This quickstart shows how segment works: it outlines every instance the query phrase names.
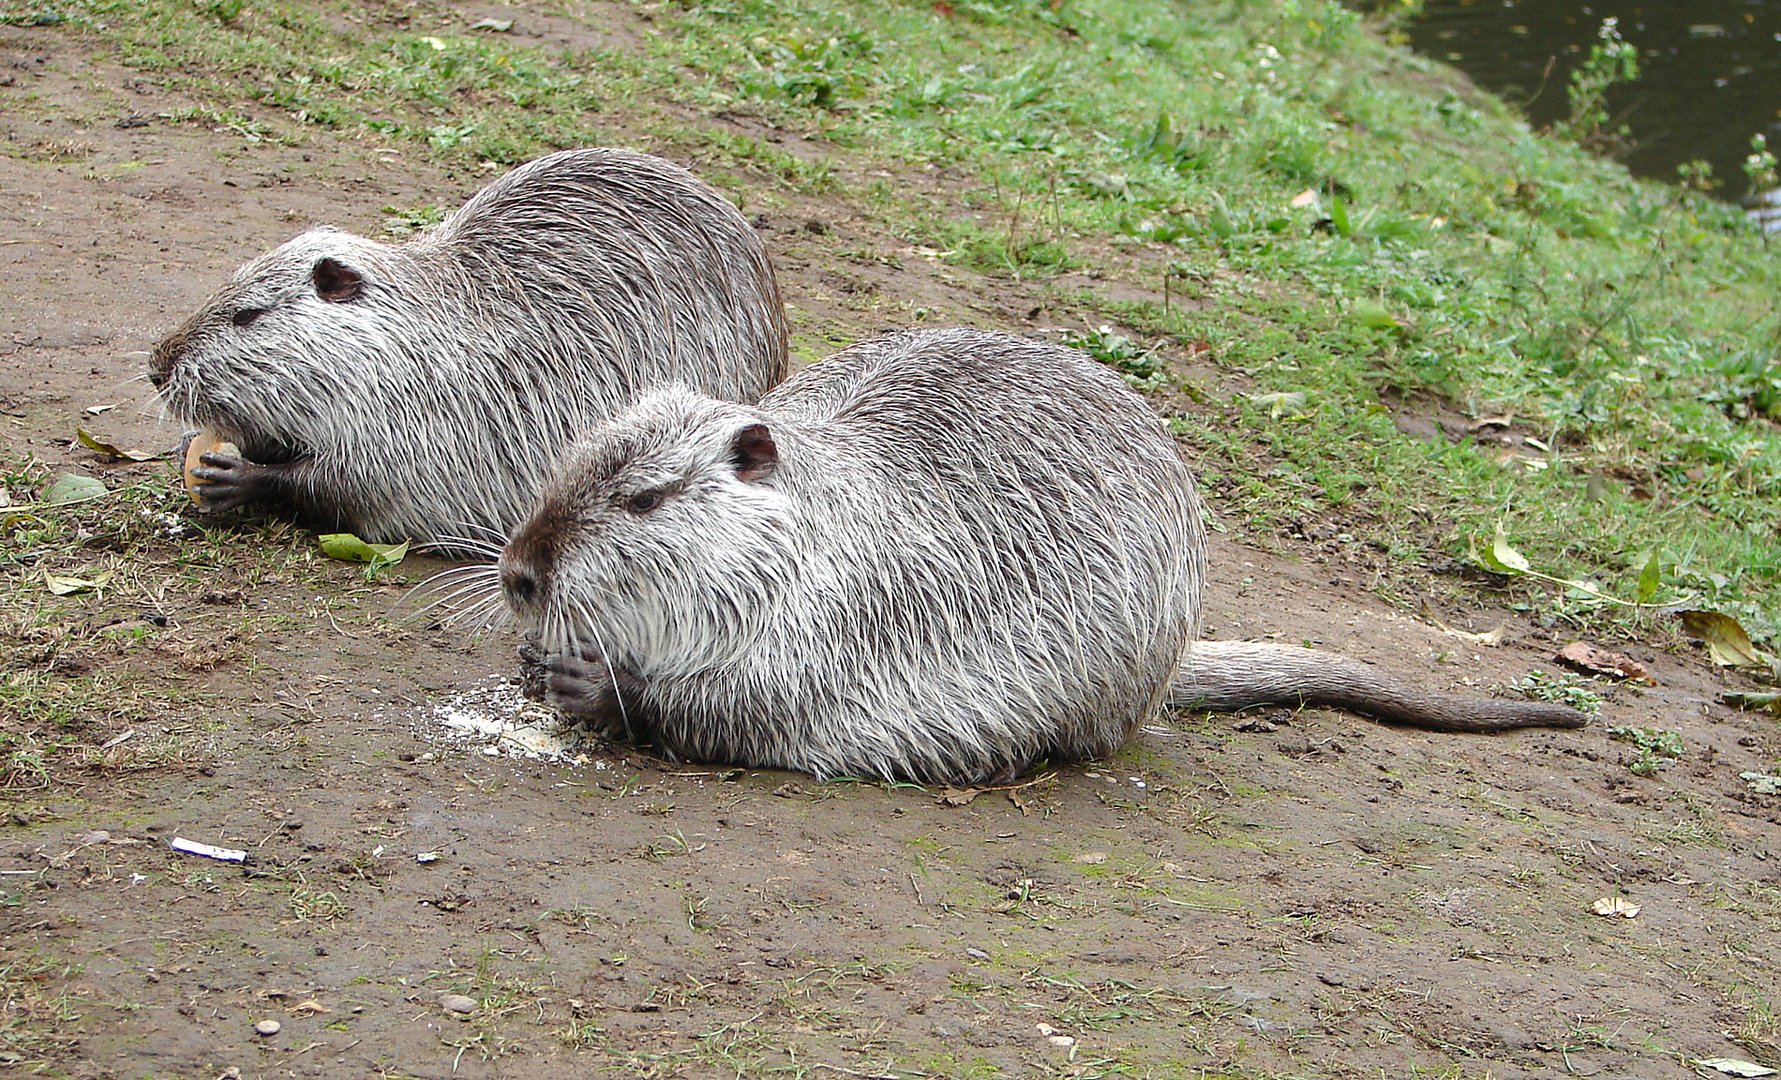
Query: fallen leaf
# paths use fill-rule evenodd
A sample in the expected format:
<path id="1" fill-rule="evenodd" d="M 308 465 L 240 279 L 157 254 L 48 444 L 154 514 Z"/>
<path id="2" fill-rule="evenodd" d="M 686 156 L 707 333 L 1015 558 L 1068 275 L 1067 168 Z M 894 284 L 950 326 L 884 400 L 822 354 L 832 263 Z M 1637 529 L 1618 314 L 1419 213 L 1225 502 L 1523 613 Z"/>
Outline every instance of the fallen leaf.
<path id="1" fill-rule="evenodd" d="M 1477 633 L 1460 630 L 1447 624 L 1436 615 L 1431 607 L 1425 602 L 1422 607 L 1422 616 L 1445 634 L 1479 645 L 1492 647 L 1500 645 L 1506 634 L 1506 624 L 1500 624 L 1491 630 Z"/>
<path id="2" fill-rule="evenodd" d="M 1769 666 L 1739 622 L 1730 616 L 1718 612 L 1696 609 L 1677 612 L 1687 633 L 1704 641 L 1713 662 L 1721 666 L 1745 668 L 1764 668 Z"/>
<path id="3" fill-rule="evenodd" d="M 1691 1065 L 1712 1069 L 1727 1075 L 1752 1078 L 1765 1077 L 1776 1075 L 1777 1070 L 1754 1063 L 1737 1059 L 1715 1057 L 1692 1060 Z"/>
<path id="4" fill-rule="evenodd" d="M 1752 792 L 1758 794 L 1781 795 L 1781 777 L 1773 776 L 1758 772 L 1744 772 L 1739 774 L 1741 779 L 1745 782 Z"/>
<path id="5" fill-rule="evenodd" d="M 967 805 L 984 792 L 986 788 L 945 788 L 940 791 L 936 801 L 942 805 L 958 807 Z"/>
<path id="6" fill-rule="evenodd" d="M 514 24 L 513 20 L 507 19 L 486 18 L 470 25 L 469 30 L 481 30 L 496 33 L 505 33 L 511 30 Z"/>
<path id="7" fill-rule="evenodd" d="M 1509 428 L 1513 423 L 1513 413 L 1498 416 L 1482 417 L 1468 424 L 1466 429 L 1470 432 L 1475 433 L 1485 429 L 1494 427 Z"/>
<path id="8" fill-rule="evenodd" d="M 1653 549 L 1644 563 L 1637 581 L 1637 598 L 1640 603 L 1649 603 L 1654 599 L 1661 584 L 1661 562 L 1659 552 Z"/>
<path id="9" fill-rule="evenodd" d="M 53 480 L 43 494 L 43 504 L 48 505 L 64 505 L 99 497 L 109 493 L 103 482 L 94 478 L 76 474 L 61 474 Z"/>
<path id="10" fill-rule="evenodd" d="M 1564 647 L 1556 654 L 1555 659 L 1579 670 L 1592 674 L 1598 674 L 1654 686 L 1656 681 L 1642 664 L 1622 654 L 1609 652 L 1595 647 L 1579 640 Z"/>
<path id="11" fill-rule="evenodd" d="M 44 570 L 42 574 L 46 586 L 53 595 L 66 596 L 101 589 L 112 577 L 112 571 L 102 571 L 90 577 L 81 577 L 70 575 L 60 575 Z"/>
<path id="12" fill-rule="evenodd" d="M 1294 208 L 1302 208 L 1311 205 L 1317 201 L 1318 195 L 1316 189 L 1307 189 L 1290 199 L 1290 206 Z"/>
<path id="13" fill-rule="evenodd" d="M 307 1015 L 313 1015 L 331 1013 L 331 1009 L 313 998 L 288 1007 L 288 1011 L 293 1014 L 300 1013 Z"/>
<path id="14" fill-rule="evenodd" d="M 1482 553 L 1480 561 L 1488 568 L 1499 573 L 1514 575 L 1526 573 L 1531 570 L 1531 563 L 1509 544 L 1502 523 L 1498 522 L 1496 526 L 1492 543 L 1489 549 Z"/>
<path id="15" fill-rule="evenodd" d="M 99 415 L 116 408 L 115 404 L 106 404 L 102 405 L 96 405 L 87 407 L 84 411 L 90 415 Z"/>
<path id="16" fill-rule="evenodd" d="M 166 455 L 142 451 L 121 449 L 112 442 L 98 438 L 81 426 L 76 426 L 76 437 L 79 444 L 96 453 L 109 458 L 141 462 L 154 460 Z"/>
<path id="17" fill-rule="evenodd" d="M 1268 407 L 1271 418 L 1279 418 L 1289 412 L 1296 413 L 1302 412 L 1308 401 L 1305 391 L 1277 392 L 1248 395 L 1250 401 L 1258 405 Z"/>
<path id="18" fill-rule="evenodd" d="M 323 534 L 318 540 L 325 554 L 332 558 L 343 561 L 367 563 L 373 570 L 399 563 L 406 555 L 409 547 L 408 541 L 397 544 L 372 544 L 350 533 Z"/>
<path id="19" fill-rule="evenodd" d="M 1355 303 L 1353 313 L 1357 321 L 1364 327 L 1371 330 L 1382 330 L 1401 335 L 1407 331 L 1405 324 L 1395 317 L 1382 305 L 1376 302 L 1363 300 Z"/>
<path id="20" fill-rule="evenodd" d="M 1743 709 L 1755 711 L 1765 711 L 1781 717 L 1781 692 L 1759 692 L 1727 691 L 1722 694 L 1722 701 Z"/>
<path id="21" fill-rule="evenodd" d="M 1597 915 L 1612 917 L 1623 917 L 1629 919 L 1636 917 L 1641 909 L 1639 905 L 1633 903 L 1620 896 L 1598 898 L 1593 904 L 1592 909 Z"/>

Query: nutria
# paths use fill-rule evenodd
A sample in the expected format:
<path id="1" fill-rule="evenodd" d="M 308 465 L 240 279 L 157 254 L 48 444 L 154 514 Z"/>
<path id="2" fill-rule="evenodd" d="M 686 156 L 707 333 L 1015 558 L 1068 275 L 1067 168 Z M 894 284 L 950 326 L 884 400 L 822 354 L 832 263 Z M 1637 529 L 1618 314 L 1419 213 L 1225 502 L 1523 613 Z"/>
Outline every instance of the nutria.
<path id="1" fill-rule="evenodd" d="M 494 569 L 510 608 L 549 656 L 549 697 L 565 711 L 684 759 L 954 784 L 1014 776 L 1038 759 L 1085 759 L 1109 754 L 1167 701 L 1224 709 L 1273 702 L 1334 703 L 1396 722 L 1463 731 L 1583 723 L 1576 711 L 1524 701 L 1445 702 L 1388 684 L 1357 663 L 1322 653 L 1249 643 L 1195 644 L 1205 553 L 1201 508 L 1189 473 L 1158 417 L 1120 378 L 1076 351 L 997 334 L 954 330 L 899 333 L 854 346 L 793 377 L 752 406 L 721 402 L 683 388 L 660 388 L 596 430 L 567 456 L 533 513 L 513 534 Z"/>
<path id="2" fill-rule="evenodd" d="M 149 377 L 172 414 L 240 447 L 241 454 L 207 453 L 191 477 L 193 498 L 213 512 L 257 501 L 284 503 L 321 525 L 387 541 L 504 536 L 529 508 L 558 456 L 583 432 L 659 381 L 674 380 L 726 400 L 754 401 L 785 375 L 788 333 L 780 295 L 761 242 L 735 207 L 684 169 L 650 155 L 610 147 L 558 152 L 513 169 L 430 230 L 396 246 L 321 227 L 248 264 L 153 352 Z"/>

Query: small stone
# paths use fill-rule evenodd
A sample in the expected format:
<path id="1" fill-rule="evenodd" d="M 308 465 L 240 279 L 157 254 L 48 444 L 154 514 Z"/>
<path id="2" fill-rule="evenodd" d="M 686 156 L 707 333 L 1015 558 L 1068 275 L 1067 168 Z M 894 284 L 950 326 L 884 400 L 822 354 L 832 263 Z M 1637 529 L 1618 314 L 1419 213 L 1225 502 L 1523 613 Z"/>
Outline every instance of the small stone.
<path id="1" fill-rule="evenodd" d="M 477 1004 L 473 998 L 465 995 L 453 993 L 444 993 L 438 999 L 438 1004 L 448 1012 L 459 1014 L 469 1014 L 475 1011 Z"/>
<path id="2" fill-rule="evenodd" d="M 264 1019 L 257 1022 L 254 1026 L 255 1032 L 262 1037 L 269 1037 L 279 1033 L 282 1026 L 277 1020 L 269 1019 Z"/>

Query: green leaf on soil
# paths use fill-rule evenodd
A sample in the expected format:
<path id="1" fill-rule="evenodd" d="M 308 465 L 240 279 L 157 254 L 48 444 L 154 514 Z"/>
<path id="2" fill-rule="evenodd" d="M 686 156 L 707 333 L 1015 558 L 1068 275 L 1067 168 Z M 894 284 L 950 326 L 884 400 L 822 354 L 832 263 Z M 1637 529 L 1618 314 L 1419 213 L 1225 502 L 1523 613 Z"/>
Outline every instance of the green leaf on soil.
<path id="1" fill-rule="evenodd" d="M 343 561 L 365 563 L 371 571 L 399 563 L 406 555 L 409 547 L 408 541 L 397 544 L 372 544 L 350 533 L 320 535 L 319 541 L 324 553 L 331 558 Z"/>
<path id="2" fill-rule="evenodd" d="M 1714 663 L 1723 666 L 1743 668 L 1765 668 L 1770 666 L 1763 654 L 1756 648 L 1740 623 L 1730 616 L 1718 612 L 1689 608 L 1678 613 L 1687 633 L 1703 640 Z"/>
<path id="3" fill-rule="evenodd" d="M 1529 561 L 1509 544 L 1502 524 L 1498 522 L 1491 547 L 1480 554 L 1480 562 L 1488 568 L 1499 573 L 1513 575 L 1528 573 L 1531 569 Z"/>
<path id="4" fill-rule="evenodd" d="M 93 499 L 107 494 L 108 490 L 101 480 L 77 474 L 61 474 L 45 489 L 42 502 L 48 505 L 61 505 Z"/>
<path id="5" fill-rule="evenodd" d="M 1739 774 L 1741 779 L 1745 781 L 1752 792 L 1759 794 L 1776 795 L 1781 794 L 1781 777 L 1755 772 L 1744 772 Z"/>

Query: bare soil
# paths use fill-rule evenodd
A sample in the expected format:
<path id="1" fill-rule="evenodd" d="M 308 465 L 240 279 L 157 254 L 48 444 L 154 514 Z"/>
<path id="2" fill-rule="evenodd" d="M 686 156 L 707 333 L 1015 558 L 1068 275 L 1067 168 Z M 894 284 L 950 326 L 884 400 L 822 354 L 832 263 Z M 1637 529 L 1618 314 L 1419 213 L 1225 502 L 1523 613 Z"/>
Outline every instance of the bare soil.
<path id="1" fill-rule="evenodd" d="M 1168 717 L 1108 763 L 1062 768 L 955 806 L 930 790 L 665 764 L 631 748 L 597 748 L 580 764 L 502 756 L 448 738 L 435 706 L 512 669 L 512 641 L 390 619 L 418 579 L 446 565 L 416 558 L 378 581 L 312 555 L 313 539 L 288 527 L 245 524 L 183 533 L 118 556 L 100 544 L 69 553 L 68 566 L 110 566 L 111 588 L 2 614 L 9 679 L 100 686 L 107 695 L 51 736 L 73 742 L 41 784 L 0 791 L 0 1065 L 64 1076 L 986 1076 L 1688 1076 L 1703 1055 L 1781 1062 L 1777 1022 L 1776 797 L 1754 794 L 1739 773 L 1773 771 L 1775 721 L 1716 703 L 1725 681 L 1685 642 L 1624 645 L 1658 685 L 1614 688 L 1589 729 L 1486 738 L 1421 734 L 1321 710 Z M 79 422 L 125 446 L 167 449 L 180 435 L 146 406 L 145 351 L 241 262 L 320 220 L 376 233 L 386 206 L 453 205 L 489 177 L 453 174 L 366 141 L 284 146 L 164 119 L 176 98 L 59 33 L 0 26 L 0 290 L 0 433 L 6 458 L 128 483 L 174 483 L 169 462 L 110 464 L 70 441 Z M 1432 580 L 1392 582 L 1393 595 L 1433 595 L 1442 622 L 1475 631 L 1507 623 L 1506 643 L 1485 648 L 1381 599 L 1380 557 L 1315 520 L 1263 550 L 1217 540 L 1206 613 L 1215 634 L 1322 643 L 1424 684 L 1487 693 L 1542 667 L 1567 639 Z M 912 250 L 853 205 L 770 190 L 754 205 L 804 336 L 845 341 L 910 319 L 910 311 L 1015 330 L 1094 315 L 1057 300 L 1067 289 L 977 277 Z M 1640 777 L 1609 723 L 1680 732 L 1687 753 Z M 248 850 L 245 867 L 172 851 L 174 836 Z M 1616 895 L 1640 906 L 1635 919 L 1601 917 L 1590 905 Z M 442 1007 L 445 992 L 472 998 L 467 1014 Z M 745 174 L 726 177 L 729 191 L 768 183 Z M 688 126 L 761 122 L 689 115 Z"/>

